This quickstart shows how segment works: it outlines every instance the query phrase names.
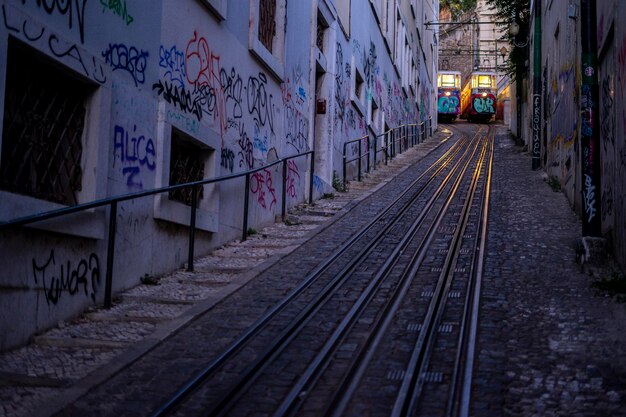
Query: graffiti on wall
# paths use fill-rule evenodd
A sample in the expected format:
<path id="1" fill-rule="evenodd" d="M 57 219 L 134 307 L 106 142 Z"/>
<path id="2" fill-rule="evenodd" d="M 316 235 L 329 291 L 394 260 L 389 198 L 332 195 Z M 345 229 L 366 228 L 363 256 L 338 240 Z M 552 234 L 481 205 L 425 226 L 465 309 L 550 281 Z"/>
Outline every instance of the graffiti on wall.
<path id="1" fill-rule="evenodd" d="M 129 14 L 126 0 L 100 0 L 100 2 L 103 7 L 103 12 L 107 10 L 118 16 L 122 18 L 126 25 L 130 25 L 135 19 Z"/>
<path id="2" fill-rule="evenodd" d="M 254 127 L 253 146 L 253 154 L 254 158 L 259 159 L 264 159 L 267 154 L 269 145 L 269 139 L 267 133 L 262 133 L 259 127 L 255 125 Z"/>
<path id="3" fill-rule="evenodd" d="M 374 43 L 370 40 L 370 46 L 367 52 L 364 49 L 362 59 L 363 69 L 365 77 L 365 81 L 368 87 L 372 87 L 374 84 L 375 77 L 378 71 L 377 62 L 377 58 L 376 47 Z"/>
<path id="4" fill-rule="evenodd" d="M 571 92 L 576 90 L 576 73 L 574 63 L 569 63 L 564 66 L 554 75 L 551 83 L 550 118 L 551 138 L 548 144 L 548 153 L 551 159 L 548 164 L 553 167 L 560 167 L 560 180 L 563 187 L 568 187 L 574 177 L 573 172 L 573 162 L 575 158 L 573 145 L 578 131 L 578 97 L 576 93 L 572 99 Z M 570 192 L 570 188 L 565 190 Z"/>
<path id="5" fill-rule="evenodd" d="M 616 115 L 615 108 L 615 74 L 612 72 L 615 67 L 615 59 L 613 54 L 606 54 L 601 64 L 600 73 L 600 129 L 600 140 L 602 144 L 602 153 L 600 159 L 602 164 L 601 183 L 601 187 L 602 191 L 601 195 L 602 225 L 605 231 L 613 228 L 614 222 L 613 216 L 614 208 L 614 188 L 615 178 L 616 140 L 615 135 L 616 127 L 615 119 Z"/>
<path id="6" fill-rule="evenodd" d="M 315 175 L 314 174 L 313 181 L 313 186 L 316 192 L 322 192 L 324 187 L 324 182 L 319 176 Z"/>
<path id="7" fill-rule="evenodd" d="M 252 174 L 250 181 L 250 191 L 257 197 L 257 201 L 260 206 L 265 209 L 272 210 L 277 201 L 275 190 L 273 186 L 272 174 L 270 170 L 266 169 Z"/>
<path id="8" fill-rule="evenodd" d="M 223 69 L 220 70 L 220 83 L 223 93 L 224 100 L 226 101 L 225 106 L 230 112 L 230 118 L 239 119 L 243 117 L 242 97 L 243 83 L 241 76 L 236 71 L 234 67 L 232 67 L 230 73 Z"/>
<path id="9" fill-rule="evenodd" d="M 66 17 L 68 22 L 68 27 L 71 31 L 74 27 L 79 31 L 81 43 L 84 43 L 85 37 L 85 7 L 88 0 L 68 0 L 64 1 L 58 0 L 51 1 L 37 0 L 32 1 L 22 0 L 22 4 L 32 4 L 44 11 L 49 15 L 60 15 Z"/>
<path id="10" fill-rule="evenodd" d="M 230 149 L 226 148 L 222 148 L 221 151 L 221 166 L 226 169 L 230 171 L 232 173 L 234 169 L 234 167 L 235 153 Z"/>
<path id="11" fill-rule="evenodd" d="M 292 71 L 292 75 L 286 79 L 285 83 L 281 84 L 281 92 L 284 115 L 284 132 L 286 143 L 293 147 L 298 153 L 308 149 L 308 120 L 301 109 L 305 103 L 306 97 L 306 92 L 302 84 L 302 72 L 298 64 Z"/>
<path id="12" fill-rule="evenodd" d="M 156 149 L 153 140 L 137 132 L 137 125 L 133 126 L 132 132 L 119 125 L 115 125 L 114 132 L 113 168 L 118 160 L 123 165 L 122 174 L 127 178 L 127 187 L 143 189 L 143 184 L 139 177 L 143 170 L 154 171 L 156 164 Z"/>
<path id="13" fill-rule="evenodd" d="M 184 88 L 185 84 L 184 84 L 186 77 L 185 60 L 185 56 L 183 51 L 178 50 L 176 46 L 173 46 L 168 49 L 161 45 L 159 51 L 159 66 L 164 69 L 164 77 L 172 83 L 176 83 L 179 88 Z"/>
<path id="14" fill-rule="evenodd" d="M 98 256 L 93 252 L 87 258 L 82 258 L 77 261 L 68 260 L 64 262 L 57 263 L 55 256 L 54 250 L 51 250 L 47 260 L 43 261 L 39 261 L 33 257 L 32 262 L 32 269 L 34 280 L 37 285 L 42 285 L 44 292 L 47 304 L 57 305 L 64 291 L 67 292 L 70 296 L 83 295 L 90 298 L 95 302 L 97 292 L 100 286 L 100 265 Z"/>
<path id="15" fill-rule="evenodd" d="M 239 137 L 237 141 L 239 148 L 238 152 L 239 162 L 239 168 L 244 167 L 244 169 L 252 169 L 254 166 L 254 146 L 252 142 L 249 138 L 246 131 L 243 122 L 240 126 Z"/>
<path id="16" fill-rule="evenodd" d="M 285 123 L 285 134 L 286 142 L 298 152 L 304 151 L 308 149 L 308 120 L 305 115 L 300 112 L 293 105 L 287 105 L 284 109 L 285 113 L 284 117 Z"/>
<path id="17" fill-rule="evenodd" d="M 267 125 L 272 132 L 274 132 L 274 123 L 273 118 L 274 112 L 273 95 L 268 93 L 266 88 L 267 82 L 267 77 L 263 72 L 259 72 L 257 76 L 252 76 L 248 78 L 247 91 L 247 101 L 249 113 L 253 116 L 256 123 L 260 126 L 264 127 Z"/>
<path id="18" fill-rule="evenodd" d="M 159 52 L 159 65 L 164 71 L 161 79 L 153 85 L 153 89 L 167 102 L 173 105 L 182 115 L 193 117 L 200 123 L 206 115 L 211 119 L 222 140 L 222 151 L 221 166 L 232 172 L 235 166 L 246 169 L 252 169 L 255 159 L 264 160 L 274 138 L 275 127 L 274 118 L 277 111 L 274 102 L 274 95 L 270 91 L 268 78 L 263 71 L 250 76 L 243 76 L 234 65 L 228 69 L 222 67 L 220 55 L 210 47 L 206 37 L 195 31 L 183 51 L 176 46 L 166 47 L 162 45 Z M 288 111 L 287 127 L 291 127 L 291 135 L 287 134 L 290 143 L 295 146 L 300 146 L 302 137 L 298 118 L 299 114 Z M 306 98 L 306 92 L 301 88 L 293 95 L 302 99 Z M 294 69 L 294 79 L 299 80 L 302 76 Z M 244 123 L 244 116 L 249 116 L 252 123 Z"/>
<path id="19" fill-rule="evenodd" d="M 130 47 L 123 44 L 109 44 L 108 49 L 101 53 L 106 63 L 110 65 L 114 71 L 121 70 L 127 72 L 133 80 L 136 86 L 145 82 L 145 72 L 147 65 L 147 59 L 150 54 L 146 51 L 140 50 L 133 46 Z"/>
<path id="20" fill-rule="evenodd" d="M 286 189 L 286 194 L 294 199 L 297 195 L 297 186 L 300 182 L 300 175 L 298 166 L 294 160 L 288 160 L 287 163 Z"/>
<path id="21" fill-rule="evenodd" d="M 77 45 L 61 38 L 56 34 L 25 16 L 14 15 L 8 16 L 6 5 L 2 4 L 2 8 L 4 27 L 11 33 L 20 35 L 23 40 L 29 43 L 38 45 L 47 49 L 55 57 L 82 72 L 87 77 L 100 84 L 106 83 L 106 76 L 103 68 L 99 61 Z M 65 6 L 61 8 L 61 3 L 56 1 L 50 6 L 43 2 L 45 11 L 49 14 L 57 12 L 69 16 L 70 30 L 75 16 L 80 24 L 81 42 L 84 42 L 84 8 L 85 0 L 81 8 L 78 0 L 73 3 L 69 0 Z M 38 0 L 35 4 L 41 7 L 42 1 Z M 73 14 L 75 8 L 82 11 Z"/>
<path id="22" fill-rule="evenodd" d="M 348 103 L 348 91 L 350 72 L 349 64 L 346 63 L 346 68 L 344 73 L 344 61 L 341 43 L 337 42 L 337 46 L 335 67 L 336 71 L 335 76 L 335 121 L 338 122 L 343 123 L 345 113 Z"/>

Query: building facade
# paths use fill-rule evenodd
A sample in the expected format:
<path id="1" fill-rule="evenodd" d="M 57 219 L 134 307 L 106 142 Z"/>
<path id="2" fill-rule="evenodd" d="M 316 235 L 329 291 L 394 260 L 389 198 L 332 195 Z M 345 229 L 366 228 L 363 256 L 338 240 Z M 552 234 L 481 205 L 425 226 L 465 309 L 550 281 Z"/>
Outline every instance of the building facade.
<path id="1" fill-rule="evenodd" d="M 572 207 L 581 217 L 584 223 L 600 219 L 601 225 L 598 235 L 606 239 L 609 250 L 622 267 L 626 269 L 626 159 L 625 131 L 626 127 L 626 61 L 625 57 L 626 31 L 620 23 L 622 17 L 626 17 L 626 4 L 616 0 L 601 0 L 590 2 L 596 10 L 596 19 L 588 22 L 588 14 L 581 0 L 554 1 L 550 0 L 538 0 L 531 3 L 531 16 L 538 5 L 541 20 L 534 18 L 529 41 L 528 79 L 523 80 L 521 138 L 531 150 L 533 146 L 533 113 L 537 114 L 538 154 L 541 168 L 558 184 L 567 197 Z M 593 52 L 598 67 L 582 66 L 582 42 L 593 40 L 597 47 Z M 594 101 L 589 99 L 590 87 L 584 82 L 585 76 L 596 76 L 598 96 Z M 592 184 L 585 170 L 593 161 L 597 161 L 599 169 L 591 174 L 601 182 L 599 188 Z M 595 131 L 598 140 L 589 146 L 585 145 L 585 137 Z M 539 42 L 541 46 L 540 61 L 535 60 L 534 51 Z M 533 78 L 539 76 L 539 91 L 533 90 Z M 583 38 L 583 29 L 590 33 L 595 39 Z M 539 97 L 539 108 L 533 105 L 533 95 Z M 536 33 L 541 33 L 539 41 Z"/>
<path id="2" fill-rule="evenodd" d="M 433 34 L 423 26 L 436 18 L 437 0 L 242 0 L 154 0 L 149 7 L 141 0 L 48 2 L 36 0 L 0 0 L 0 113 L 2 129 L 0 140 L 0 222 L 116 196 L 260 168 L 282 158 L 315 150 L 312 173 L 309 154 L 288 161 L 284 177 L 280 164 L 249 175 L 249 225 L 256 228 L 273 221 L 283 204 L 281 188 L 284 181 L 287 207 L 303 201 L 311 191 L 315 199 L 331 191 L 341 171 L 345 141 L 383 135 L 387 129 L 428 120 L 435 112 L 436 45 Z M 0 350 L 24 343 L 33 334 L 103 302 L 107 274 L 112 277 L 112 293 L 137 285 L 142 277 L 162 274 L 178 268 L 186 262 L 192 193 L 181 189 L 120 202 L 114 217 L 114 264 L 106 265 L 112 209 L 105 206 L 19 228 L 0 229 Z M 198 187 L 195 255 L 200 255 L 242 235 L 245 177 Z"/>

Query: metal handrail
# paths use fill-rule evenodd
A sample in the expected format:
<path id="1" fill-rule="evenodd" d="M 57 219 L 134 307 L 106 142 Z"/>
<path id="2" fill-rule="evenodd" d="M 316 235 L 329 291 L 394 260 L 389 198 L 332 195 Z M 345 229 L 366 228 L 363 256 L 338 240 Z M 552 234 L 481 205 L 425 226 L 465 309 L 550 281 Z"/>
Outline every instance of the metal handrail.
<path id="1" fill-rule="evenodd" d="M 418 126 L 422 126 L 423 124 L 410 123 L 391 128 L 380 134 L 374 136 L 373 147 L 370 146 L 370 136 L 368 135 L 353 140 L 345 141 L 343 149 L 343 181 L 344 187 L 347 183 L 347 164 L 351 162 L 358 161 L 358 169 L 357 173 L 358 181 L 361 181 L 361 177 L 362 171 L 361 162 L 364 157 L 367 157 L 367 172 L 370 172 L 370 148 L 373 148 L 373 170 L 375 170 L 377 165 L 377 156 L 379 152 L 384 152 L 385 158 L 385 165 L 398 154 L 419 143 L 425 140 L 422 130 L 418 133 Z M 358 141 L 359 145 L 358 155 L 354 159 L 349 159 L 346 151 L 348 145 Z M 361 142 L 363 139 L 367 139 L 367 151 L 362 153 Z M 378 148 L 378 138 L 387 139 L 381 142 L 381 147 Z"/>
<path id="2" fill-rule="evenodd" d="M 261 167 L 234 174 L 180 184 L 173 185 L 101 199 L 90 202 L 48 211 L 0 222 L 0 231 L 14 227 L 22 226 L 87 210 L 104 206 L 110 205 L 107 250 L 107 266 L 105 288 L 105 298 L 104 302 L 105 308 L 111 308 L 112 292 L 112 269 L 114 258 L 114 248 L 118 203 L 139 198 L 163 193 L 188 187 L 192 187 L 192 201 L 190 213 L 188 265 L 188 271 L 193 271 L 193 255 L 195 239 L 195 229 L 197 206 L 197 196 L 199 186 L 225 181 L 242 177 L 246 177 L 246 189 L 244 195 L 244 214 L 242 240 L 246 240 L 247 236 L 249 192 L 251 175 L 283 162 L 282 195 L 282 218 L 285 219 L 286 205 L 286 161 L 311 154 L 309 194 L 309 203 L 313 203 L 314 151 L 311 150 L 277 160 Z"/>
<path id="3" fill-rule="evenodd" d="M 358 181 L 361 181 L 362 157 L 367 156 L 367 171 L 369 174 L 370 168 L 369 156 L 370 144 L 370 138 L 368 134 L 364 136 L 359 138 L 344 142 L 343 149 L 343 179 L 344 187 L 346 184 L 346 180 L 347 164 L 350 162 L 358 161 Z M 358 157 L 348 160 L 346 151 L 348 144 L 358 142 Z M 363 139 L 367 141 L 366 148 L 368 153 L 364 154 L 362 150 L 362 143 Z"/>

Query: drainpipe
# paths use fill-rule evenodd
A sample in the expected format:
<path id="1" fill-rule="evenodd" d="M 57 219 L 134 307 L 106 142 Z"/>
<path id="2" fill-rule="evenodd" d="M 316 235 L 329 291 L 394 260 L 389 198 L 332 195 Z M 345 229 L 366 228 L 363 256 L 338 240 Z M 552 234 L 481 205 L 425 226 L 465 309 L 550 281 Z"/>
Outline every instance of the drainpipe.
<path id="1" fill-rule="evenodd" d="M 581 18 L 582 74 L 581 97 L 581 161 L 583 188 L 583 236 L 601 237 L 601 208 L 600 193 L 601 187 L 599 121 L 599 111 L 598 106 L 599 98 L 597 54 L 596 21 L 596 0 L 582 0 L 580 14 Z"/>
<path id="2" fill-rule="evenodd" d="M 541 0 L 534 0 L 534 40 L 533 44 L 534 50 L 533 75 L 533 108 L 532 119 L 532 169 L 536 170 L 540 168 L 541 148 L 541 96 L 542 92 L 541 73 L 541 45 L 542 39 L 541 16 Z"/>

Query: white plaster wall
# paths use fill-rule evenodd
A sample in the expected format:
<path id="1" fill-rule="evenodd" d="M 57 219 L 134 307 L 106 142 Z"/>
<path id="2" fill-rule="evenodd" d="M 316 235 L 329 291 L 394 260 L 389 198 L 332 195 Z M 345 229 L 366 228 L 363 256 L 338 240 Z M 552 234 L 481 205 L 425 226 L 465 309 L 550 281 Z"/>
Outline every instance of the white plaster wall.
<path id="1" fill-rule="evenodd" d="M 340 174 L 344 141 L 381 132 L 368 123 L 372 100 L 379 104 L 382 120 L 391 128 L 429 116 L 427 109 L 433 109 L 431 63 L 424 62 L 418 41 L 411 36 L 414 58 L 420 62 L 421 89 L 404 91 L 394 59 L 395 10 L 391 3 L 387 20 L 393 25 L 383 34 L 367 0 L 351 0 L 349 38 L 339 25 L 333 1 L 286 2 L 286 32 L 281 34 L 283 49 L 272 63 L 263 60 L 263 51 L 251 53 L 250 30 L 256 18 L 249 2 L 210 1 L 219 11 L 218 15 L 201 0 L 163 0 L 141 8 L 141 2 L 119 1 L 126 9 L 105 8 L 99 2 L 71 1 L 72 14 L 55 6 L 48 12 L 34 0 L 20 2 L 0 0 L 3 23 L 0 27 L 0 74 L 6 73 L 8 37 L 17 37 L 91 83 L 95 92 L 89 105 L 84 154 L 85 170 L 81 202 L 168 185 L 172 128 L 179 130 L 210 151 L 205 164 L 205 177 L 222 176 L 262 166 L 279 158 L 313 149 L 317 150 L 314 196 L 331 190 L 333 172 Z M 34 333 L 79 314 L 88 306 L 103 302 L 106 267 L 107 209 L 99 209 L 68 220 L 49 222 L 45 229 L 23 229 L 0 232 L 0 351 L 22 343 Z M 113 273 L 113 293 L 138 284 L 142 275 L 159 275 L 180 267 L 187 260 L 187 207 L 170 202 L 165 198 L 146 197 L 118 204 Z M 241 236 L 244 191 L 243 178 L 207 188 L 201 203 L 195 255 Z M 281 206 L 281 166 L 274 167 L 251 177 L 249 227 L 256 228 L 273 221 Z M 317 3 L 322 2 L 330 21 L 323 54 L 327 70 L 315 79 L 317 59 L 312 50 Z M 289 206 L 304 200 L 309 166 L 304 157 L 288 165 L 287 194 Z M 0 216 L 4 221 L 27 213 L 25 207 L 38 212 L 59 205 L 5 194 L 0 200 Z M 360 106 L 352 103 L 355 71 L 359 71 L 367 84 Z M 399 9 L 411 34 L 416 31 L 406 0 Z M 315 115 L 314 98 L 327 98 L 327 114 Z M 0 77 L 0 96 L 4 97 L 4 77 Z"/>
<path id="2" fill-rule="evenodd" d="M 153 136 L 154 112 L 150 110 L 152 91 L 147 82 L 152 79 L 148 56 L 157 44 L 149 34 L 159 30 L 160 10 L 152 8 L 136 12 L 131 7 L 125 16 L 84 1 L 68 2 L 67 9 L 54 2 L 49 9 L 39 2 L 31 1 L 20 2 L 2 1 L 0 5 L 3 21 L 0 30 L 0 59 L 4 65 L 16 65 L 7 59 L 9 37 L 16 39 L 45 55 L 79 79 L 89 84 L 92 91 L 88 105 L 84 133 L 82 161 L 83 173 L 82 189 L 79 194 L 79 202 L 88 202 L 116 193 L 127 192 L 124 186 L 127 182 L 121 167 L 138 168 L 133 181 L 151 189 L 155 181 L 151 172 L 152 160 L 147 164 L 145 158 L 138 158 L 134 148 L 124 153 L 114 147 L 114 127 L 118 125 L 149 138 Z M 25 341 L 32 334 L 81 312 L 86 306 L 103 301 L 106 255 L 105 228 L 106 210 L 97 209 L 67 218 L 47 222 L 43 227 L 4 231 L 0 236 L 2 271 L 0 275 L 0 349 L 5 349 Z M 2 191 L 0 216 L 5 220 L 59 207 L 59 205 Z M 119 287 L 130 277 L 136 280 L 143 263 L 121 259 L 131 274 L 114 277 Z M 122 226 L 118 234 L 118 255 L 126 250 L 123 236 L 126 232 Z M 138 234 L 144 238 L 150 233 L 138 228 Z M 5 91 L 3 70 L 0 91 Z M 120 106 L 126 106 L 136 111 L 120 110 Z M 128 117 L 117 119 L 120 112 Z M 4 113 L 4 99 L 0 108 Z M 47 229 L 62 233 L 51 233 Z"/>
<path id="3" fill-rule="evenodd" d="M 577 172 L 580 168 L 577 150 L 578 148 L 580 94 L 579 90 L 580 80 L 580 50 L 578 45 L 576 21 L 567 17 L 568 2 L 553 2 L 550 10 L 546 10 L 546 19 L 542 22 L 543 60 L 542 68 L 546 68 L 546 79 L 544 85 L 548 88 L 544 93 L 545 100 L 541 104 L 545 106 L 544 112 L 546 129 L 545 146 L 542 153 L 545 158 L 545 168 L 548 175 L 558 178 L 562 188 L 571 203 L 574 204 L 575 196 L 577 189 Z"/>

